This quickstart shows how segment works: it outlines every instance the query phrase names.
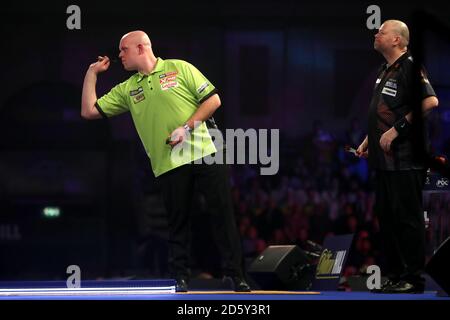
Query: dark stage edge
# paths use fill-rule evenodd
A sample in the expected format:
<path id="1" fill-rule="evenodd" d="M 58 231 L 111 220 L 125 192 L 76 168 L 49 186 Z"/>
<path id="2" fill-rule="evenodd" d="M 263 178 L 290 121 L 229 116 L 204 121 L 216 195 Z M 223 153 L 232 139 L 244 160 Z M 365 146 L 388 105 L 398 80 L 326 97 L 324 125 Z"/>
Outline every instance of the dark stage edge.
<path id="1" fill-rule="evenodd" d="M 198 300 L 212 301 L 217 300 L 237 300 L 241 301 L 248 300 L 271 301 L 286 300 L 323 301 L 380 301 L 421 300 L 450 301 L 450 297 L 438 295 L 436 291 L 426 291 L 422 294 L 377 294 L 366 291 L 279 291 L 255 290 L 249 293 L 239 293 L 229 290 L 206 290 L 194 289 L 184 293 L 175 293 L 175 280 L 113 280 L 81 281 L 81 288 L 67 288 L 67 283 L 60 281 L 16 281 L 0 282 L 0 300 L 167 300 L 172 301 L 185 300 L 189 301 Z"/>

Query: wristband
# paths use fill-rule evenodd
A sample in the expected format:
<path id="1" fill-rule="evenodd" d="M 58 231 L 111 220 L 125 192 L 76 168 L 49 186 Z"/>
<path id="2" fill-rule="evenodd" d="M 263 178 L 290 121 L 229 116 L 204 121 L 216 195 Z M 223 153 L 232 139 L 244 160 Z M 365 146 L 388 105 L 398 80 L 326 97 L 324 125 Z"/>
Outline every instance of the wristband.
<path id="1" fill-rule="evenodd" d="M 182 127 L 189 133 L 193 130 L 187 125 L 189 124 L 186 124 Z"/>
<path id="2" fill-rule="evenodd" d="M 400 136 L 402 137 L 406 136 L 409 131 L 409 129 L 411 125 L 404 116 L 403 118 L 402 118 L 394 124 L 394 127 Z"/>

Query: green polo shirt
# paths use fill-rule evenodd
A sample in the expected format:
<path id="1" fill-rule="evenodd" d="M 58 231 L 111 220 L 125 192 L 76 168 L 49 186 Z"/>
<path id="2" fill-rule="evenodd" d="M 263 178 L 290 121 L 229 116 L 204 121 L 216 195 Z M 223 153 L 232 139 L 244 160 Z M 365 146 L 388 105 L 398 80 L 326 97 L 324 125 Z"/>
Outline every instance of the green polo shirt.
<path id="1" fill-rule="evenodd" d="M 151 161 L 152 168 L 156 177 L 172 169 L 199 159 L 211 154 L 217 151 L 212 140 L 205 123 L 203 123 L 193 131 L 183 145 L 173 149 L 166 142 L 167 137 L 177 128 L 184 125 L 189 118 L 194 114 L 200 104 L 215 93 L 216 89 L 200 71 L 187 62 L 180 60 L 165 60 L 158 58 L 155 68 L 149 76 L 137 72 L 127 80 L 117 85 L 109 92 L 97 100 L 96 107 L 104 117 L 110 117 L 130 111 L 139 136 Z M 176 149 L 182 156 L 172 156 Z M 182 147 L 182 152 L 178 151 Z"/>

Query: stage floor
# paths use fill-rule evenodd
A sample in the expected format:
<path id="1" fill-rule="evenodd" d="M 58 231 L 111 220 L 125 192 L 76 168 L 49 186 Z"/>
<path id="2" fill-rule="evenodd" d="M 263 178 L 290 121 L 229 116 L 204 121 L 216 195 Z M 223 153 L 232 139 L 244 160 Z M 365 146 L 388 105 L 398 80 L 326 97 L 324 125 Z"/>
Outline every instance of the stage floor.
<path id="1" fill-rule="evenodd" d="M 192 292 L 183 294 L 177 293 L 173 299 L 204 300 L 212 300 L 216 299 L 221 300 L 302 300 L 444 300 L 450 300 L 450 297 L 438 297 L 434 291 L 426 292 L 422 294 L 376 294 L 368 292 L 352 292 L 334 291 L 312 292 L 292 292 L 256 291 L 251 293 L 219 292 Z"/>
<path id="2" fill-rule="evenodd" d="M 124 292 L 106 293 L 102 292 L 84 293 L 67 293 L 61 292 L 57 293 L 45 292 L 34 293 L 32 294 L 20 292 L 4 294 L 0 292 L 0 300 L 175 300 L 219 300 L 223 301 L 228 300 L 279 300 L 332 301 L 336 301 L 343 300 L 347 301 L 368 300 L 433 300 L 450 301 L 450 297 L 439 297 L 436 293 L 432 291 L 421 294 L 375 294 L 368 292 L 352 292 L 330 291 L 314 293 L 308 292 L 266 292 L 256 291 L 249 293 L 238 293 L 231 291 L 193 291 L 185 293 L 133 293 L 122 291 Z"/>
<path id="3" fill-rule="evenodd" d="M 267 300 L 278 300 L 335 301 L 344 300 L 348 301 L 363 300 L 431 300 L 450 301 L 450 297 L 438 296 L 436 291 L 427 291 L 422 294 L 377 294 L 366 291 L 278 291 L 256 290 L 249 293 L 239 293 L 227 290 L 194 290 L 184 293 L 176 293 L 174 280 L 159 280 L 83 281 L 80 288 L 67 288 L 66 284 L 60 281 L 30 282 L 0 282 L 0 300 L 169 300 L 173 301 L 182 300 Z"/>

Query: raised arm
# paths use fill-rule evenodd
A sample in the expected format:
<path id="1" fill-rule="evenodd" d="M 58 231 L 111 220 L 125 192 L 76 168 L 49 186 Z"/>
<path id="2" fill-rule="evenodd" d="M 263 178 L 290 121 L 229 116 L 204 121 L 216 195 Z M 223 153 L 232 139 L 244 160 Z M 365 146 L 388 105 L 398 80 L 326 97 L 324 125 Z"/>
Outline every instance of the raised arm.
<path id="1" fill-rule="evenodd" d="M 97 100 L 96 87 L 97 77 L 98 73 L 104 72 L 109 68 L 110 64 L 109 58 L 105 56 L 106 57 L 98 57 L 98 61 L 90 65 L 86 73 L 84 80 L 82 94 L 81 116 L 85 119 L 91 120 L 96 119 L 102 118 L 102 116 L 95 106 Z"/>

